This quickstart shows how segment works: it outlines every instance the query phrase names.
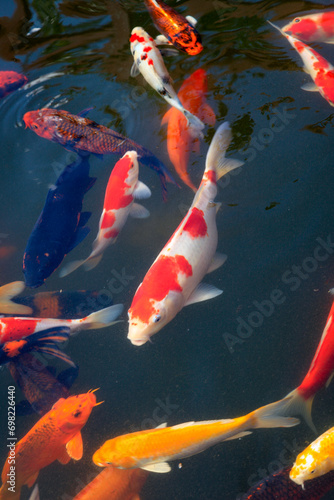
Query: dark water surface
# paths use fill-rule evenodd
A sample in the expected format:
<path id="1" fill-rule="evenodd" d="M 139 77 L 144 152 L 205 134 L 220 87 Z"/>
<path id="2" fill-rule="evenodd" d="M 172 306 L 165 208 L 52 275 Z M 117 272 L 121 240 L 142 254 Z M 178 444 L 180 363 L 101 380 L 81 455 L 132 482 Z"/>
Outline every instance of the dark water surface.
<path id="1" fill-rule="evenodd" d="M 169 2 L 184 14 L 197 17 L 205 48 L 201 54 L 193 58 L 181 53 L 166 60 L 176 88 L 198 67 L 208 71 L 208 101 L 217 114 L 217 125 L 227 119 L 233 126 L 234 139 L 229 152 L 233 158 L 245 159 L 245 165 L 219 189 L 217 200 L 223 203 L 217 217 L 219 236 L 218 250 L 229 255 L 226 264 L 205 279 L 225 291 L 221 297 L 186 308 L 148 344 L 134 348 L 126 338 L 126 321 L 108 329 L 83 332 L 71 340 L 67 351 L 80 366 L 80 374 L 72 389 L 77 394 L 99 386 L 98 398 L 106 402 L 95 409 L 83 430 L 84 456 L 81 461 L 63 466 L 56 462 L 41 472 L 38 480 L 42 500 L 70 498 L 100 470 L 91 461 L 92 454 L 107 438 L 167 420 L 168 424 L 239 416 L 284 396 L 301 382 L 316 349 L 333 299 L 327 292 L 333 285 L 334 252 L 321 262 L 313 258 L 319 240 L 333 239 L 333 108 L 317 93 L 307 93 L 299 88 L 311 79 L 302 71 L 300 58 L 283 37 L 266 23 L 267 18 L 281 25 L 298 14 L 330 7 L 333 2 L 271 1 L 191 1 Z M 159 125 L 168 105 L 140 77 L 129 78 L 132 61 L 128 40 L 132 28 L 138 25 L 157 35 L 142 1 L 93 1 L 1 1 L 0 70 L 15 70 L 28 76 L 29 84 L 0 101 L 1 166 L 0 173 L 0 222 L 1 244 L 17 248 L 9 258 L 0 260 L 0 284 L 22 279 L 22 256 L 29 234 L 44 204 L 47 190 L 74 155 L 24 129 L 23 113 L 48 106 L 76 113 L 92 105 L 91 118 L 124 134 L 151 150 L 172 170 L 166 150 L 166 130 Z M 263 476 L 294 460 L 297 453 L 315 437 L 303 421 L 297 428 L 260 430 L 245 438 L 220 444 L 197 456 L 173 463 L 170 474 L 150 475 L 141 495 L 144 500 L 199 499 L 235 499 Z M 113 301 L 124 303 L 127 311 L 138 284 L 192 202 L 193 194 L 187 187 L 169 186 L 168 202 L 163 204 L 158 176 L 142 165 L 139 178 L 152 189 L 152 197 L 143 203 L 152 212 L 148 220 L 129 220 L 117 244 L 107 252 L 100 265 L 88 274 L 82 269 L 61 280 L 57 270 L 40 290 L 95 289 L 109 306 L 110 283 L 114 284 Z M 84 210 L 94 212 L 88 224 L 92 233 L 66 260 L 88 257 L 98 226 L 106 183 L 117 157 L 105 157 L 103 161 L 91 157 L 91 174 L 99 179 L 84 199 Z M 319 433 L 334 425 L 333 384 L 315 397 L 313 415 Z M 5 459 L 7 386 L 13 382 L 7 370 L 1 372 L 2 465 Z M 206 150 L 215 130 L 208 128 L 200 155 L 191 157 L 191 174 L 198 185 L 203 172 Z M 257 307 L 277 289 L 281 291 L 281 304 L 273 306 L 265 318 Z M 36 415 L 17 418 L 17 434 L 20 439 L 37 420 Z M 334 64 L 334 47 L 320 43 L 315 49 Z M 243 339 L 237 336 L 237 327 L 243 320 L 249 325 Z M 111 280 L 123 272 L 127 277 L 123 283 Z M 296 279 L 296 266 L 306 266 L 301 277 Z M 226 341 L 228 333 L 238 340 L 233 346 Z M 27 488 L 22 498 L 29 497 Z"/>

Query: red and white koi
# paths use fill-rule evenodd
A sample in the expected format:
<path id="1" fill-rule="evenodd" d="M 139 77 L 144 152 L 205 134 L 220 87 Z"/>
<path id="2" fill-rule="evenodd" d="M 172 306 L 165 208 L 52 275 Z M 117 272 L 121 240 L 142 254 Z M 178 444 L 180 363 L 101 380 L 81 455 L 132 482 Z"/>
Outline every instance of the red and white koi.
<path id="1" fill-rule="evenodd" d="M 186 118 L 193 132 L 194 136 L 202 137 L 201 130 L 205 127 L 202 121 L 184 108 L 175 91 L 172 85 L 172 80 L 165 66 L 161 53 L 152 37 L 141 27 L 136 27 L 132 30 L 130 39 L 131 47 L 131 52 L 134 58 L 134 63 L 131 70 L 131 76 L 136 77 L 140 72 L 149 85 L 159 93 L 169 104 L 182 112 Z"/>
<path id="2" fill-rule="evenodd" d="M 206 160 L 206 166 L 201 184 L 192 204 L 186 215 L 172 236 L 162 250 L 147 273 L 143 281 L 137 289 L 128 313 L 129 319 L 129 326 L 128 337 L 133 345 L 141 345 L 147 342 L 149 338 L 168 324 L 184 306 L 206 300 L 220 295 L 222 291 L 210 285 L 201 284 L 204 275 L 222 266 L 227 257 L 216 253 L 218 238 L 216 222 L 216 212 L 220 205 L 213 202 L 217 192 L 217 180 L 229 171 L 242 165 L 241 161 L 225 159 L 225 153 L 232 137 L 229 125 L 227 121 L 218 128 L 210 146 Z"/>
<path id="3" fill-rule="evenodd" d="M 280 31 L 287 39 L 293 48 L 298 52 L 302 59 L 304 64 L 304 71 L 310 75 L 314 83 L 308 83 L 302 86 L 302 89 L 308 91 L 318 91 L 328 102 L 332 106 L 334 106 L 334 67 L 324 58 L 313 49 L 294 37 L 285 33 L 279 28 L 269 21 L 267 22 Z"/>
<path id="4" fill-rule="evenodd" d="M 139 168 L 137 158 L 137 152 L 133 151 L 128 151 L 116 164 L 111 173 L 106 190 L 104 201 L 104 205 L 99 224 L 99 230 L 96 238 L 93 243 L 93 250 L 87 259 L 72 262 L 64 266 L 60 273 L 61 278 L 65 276 L 84 264 L 86 270 L 90 270 L 96 267 L 100 261 L 106 248 L 115 242 L 129 215 L 138 218 L 144 218 L 149 216 L 149 211 L 138 203 L 134 203 L 135 198 L 141 199 L 148 198 L 151 194 L 150 189 L 144 184 L 138 180 Z"/>
<path id="5" fill-rule="evenodd" d="M 293 19 L 293 21 L 289 23 L 282 28 L 283 32 L 291 35 L 299 39 L 308 42 L 317 41 L 334 44 L 334 11 L 328 11 L 312 14 L 308 14 L 303 16 L 299 16 Z"/>

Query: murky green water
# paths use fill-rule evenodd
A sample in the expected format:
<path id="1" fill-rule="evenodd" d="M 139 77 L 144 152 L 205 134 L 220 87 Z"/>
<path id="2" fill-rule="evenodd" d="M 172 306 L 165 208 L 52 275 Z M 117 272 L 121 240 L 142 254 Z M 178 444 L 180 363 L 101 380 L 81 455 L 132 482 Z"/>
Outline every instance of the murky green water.
<path id="1" fill-rule="evenodd" d="M 328 291 L 333 285 L 334 255 L 320 262 L 313 258 L 319 239 L 333 238 L 333 110 L 319 94 L 303 92 L 299 87 L 310 79 L 301 69 L 301 61 L 285 39 L 266 24 L 267 18 L 281 25 L 296 14 L 328 7 L 333 2 L 271 1 L 219 2 L 193 0 L 170 3 L 186 15 L 197 17 L 205 48 L 200 55 L 192 58 L 180 53 L 166 61 L 177 88 L 198 67 L 208 72 L 208 101 L 217 114 L 217 125 L 227 119 L 232 125 L 234 136 L 230 155 L 245 160 L 245 165 L 220 188 L 217 200 L 223 203 L 217 217 L 219 233 L 218 250 L 229 255 L 225 265 L 205 279 L 225 291 L 219 298 L 186 308 L 148 344 L 136 349 L 126 338 L 126 322 L 107 329 L 83 332 L 72 340 L 67 351 L 80 366 L 80 374 L 72 389 L 75 394 L 100 386 L 99 399 L 106 402 L 95 409 L 83 431 L 84 456 L 81 461 L 64 466 L 54 463 L 39 474 L 41 500 L 70 498 L 98 471 L 91 460 L 92 454 L 107 438 L 167 420 L 168 424 L 239 416 L 284 396 L 301 382 L 315 351 L 332 302 Z M 29 234 L 43 206 L 48 188 L 74 156 L 58 145 L 45 140 L 24 127 L 22 119 L 24 112 L 49 106 L 76 113 L 92 105 L 91 118 L 126 135 L 153 151 L 172 171 L 166 148 L 166 130 L 159 125 L 168 105 L 140 77 L 129 78 L 132 61 L 128 40 L 131 29 L 137 25 L 157 34 L 141 1 L 1 1 L 0 70 L 15 70 L 28 76 L 30 84 L 0 101 L 1 164 L 0 175 L 0 243 L 17 248 L 11 256 L 0 261 L 0 284 L 22 279 L 22 256 Z M 183 460 L 181 468 L 175 463 L 170 474 L 150 476 L 142 492 L 143 500 L 235 499 L 263 475 L 279 469 L 283 455 L 291 463 L 296 453 L 314 437 L 304 422 L 298 428 L 259 431 L 243 439 L 218 445 L 202 454 Z M 79 270 L 61 281 L 56 270 L 42 290 L 77 289 L 96 289 L 107 303 L 110 296 L 129 307 L 135 291 L 156 256 L 179 223 L 194 196 L 188 188 L 169 186 L 168 203 L 163 203 L 157 174 L 143 166 L 139 178 L 152 189 L 152 197 L 144 203 L 152 215 L 143 221 L 129 220 L 117 244 L 108 251 L 100 266 L 90 273 Z M 93 212 L 89 225 L 92 232 L 67 260 L 87 257 L 97 230 L 106 183 L 117 158 L 105 157 L 103 162 L 91 157 L 91 174 L 99 179 L 84 199 L 84 209 Z M 316 396 L 313 413 L 315 425 L 322 432 L 333 425 L 333 384 Z M 200 155 L 192 155 L 190 168 L 194 180 L 199 183 L 203 172 L 206 150 L 215 130 L 208 128 Z M 6 428 L 5 400 L 11 377 L 5 369 L 1 373 L 1 427 Z M 265 316 L 256 304 L 269 299 L 278 288 L 282 301 Z M 22 437 L 37 420 L 36 414 L 17 419 L 17 436 Z M 334 46 L 318 44 L 317 49 L 334 64 Z M 243 320 L 249 325 L 242 339 L 236 328 Z M 5 437 L 3 433 L 0 463 L 5 461 Z M 303 277 L 296 278 L 296 266 L 304 266 Z"/>

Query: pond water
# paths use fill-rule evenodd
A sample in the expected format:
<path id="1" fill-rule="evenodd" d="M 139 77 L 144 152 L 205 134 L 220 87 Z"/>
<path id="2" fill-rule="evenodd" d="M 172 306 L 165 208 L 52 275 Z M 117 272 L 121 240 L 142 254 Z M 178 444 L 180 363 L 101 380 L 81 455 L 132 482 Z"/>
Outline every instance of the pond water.
<path id="1" fill-rule="evenodd" d="M 72 339 L 66 351 L 81 368 L 71 391 L 75 395 L 99 386 L 98 399 L 106 402 L 94 409 L 83 431 L 84 459 L 64 466 L 56 463 L 41 471 L 38 481 L 42 500 L 70 498 L 99 471 L 90 458 L 107 438 L 159 424 L 164 417 L 170 425 L 191 421 L 238 417 L 286 395 L 302 381 L 318 344 L 333 300 L 328 291 L 333 286 L 334 256 L 331 250 L 323 261 L 313 258 L 320 241 L 333 241 L 333 112 L 327 101 L 317 93 L 305 92 L 300 86 L 311 79 L 303 70 L 300 58 L 283 37 L 266 23 L 268 19 L 281 26 L 298 14 L 329 8 L 333 2 L 183 0 L 169 3 L 185 15 L 196 17 L 205 48 L 197 57 L 179 53 L 165 60 L 176 90 L 197 67 L 206 70 L 208 77 L 207 101 L 216 113 L 216 126 L 206 128 L 200 154 L 192 154 L 188 169 L 196 186 L 203 175 L 206 153 L 216 127 L 227 119 L 231 124 L 234 138 L 227 155 L 245 161 L 244 166 L 221 182 L 216 200 L 223 203 L 216 217 L 219 235 L 218 250 L 228 256 L 226 263 L 204 280 L 225 291 L 213 300 L 189 306 L 143 347 L 134 347 L 127 339 L 126 312 L 139 283 L 193 201 L 193 192 L 186 186 L 168 185 L 168 201 L 163 203 L 158 175 L 144 166 L 140 166 L 140 179 L 152 190 L 152 198 L 142 201 L 152 215 L 144 220 L 129 219 L 116 245 L 108 250 L 99 266 L 89 273 L 81 269 L 61 280 L 57 269 L 41 288 L 24 292 L 64 290 L 97 290 L 101 306 L 119 302 L 125 304 L 124 322 L 106 329 L 86 331 Z M 129 36 L 133 26 L 142 26 L 154 36 L 158 34 L 142 1 L 106 1 L 2 0 L 0 10 L 0 70 L 14 70 L 26 75 L 30 83 L 0 100 L 1 161 L 0 178 L 0 245 L 14 247 L 14 251 L 0 260 L 0 285 L 22 278 L 22 256 L 31 231 L 45 201 L 47 190 L 76 155 L 24 128 L 23 114 L 46 106 L 76 113 L 91 106 L 89 117 L 126 135 L 152 151 L 176 175 L 167 154 L 166 128 L 159 125 L 169 106 L 141 77 L 129 77 L 133 60 L 129 48 Z M 297 453 L 315 437 L 303 421 L 297 428 L 260 430 L 240 440 L 220 444 L 196 456 L 173 463 L 170 474 L 150 475 L 141 493 L 142 500 L 236 499 L 260 478 L 293 461 Z M 65 260 L 87 258 L 98 228 L 106 183 L 118 157 L 106 155 L 103 160 L 90 156 L 91 173 L 98 181 L 84 198 L 84 210 L 92 212 L 89 235 Z M 321 433 L 334 424 L 333 384 L 316 395 L 313 408 L 314 423 Z M 7 386 L 13 383 L 8 370 L 1 371 L 0 423 L 5 432 Z M 36 414 L 17 418 L 17 436 L 22 438 L 38 419 Z M 264 302 L 272 299 L 275 290 L 281 291 L 281 301 L 264 314 L 260 312 Z M 315 44 L 316 49 L 334 65 L 333 45 Z M 6 458 L 4 431 L 0 456 L 1 464 Z M 21 498 L 30 498 L 26 487 Z M 17 389 L 17 401 L 23 397 Z"/>

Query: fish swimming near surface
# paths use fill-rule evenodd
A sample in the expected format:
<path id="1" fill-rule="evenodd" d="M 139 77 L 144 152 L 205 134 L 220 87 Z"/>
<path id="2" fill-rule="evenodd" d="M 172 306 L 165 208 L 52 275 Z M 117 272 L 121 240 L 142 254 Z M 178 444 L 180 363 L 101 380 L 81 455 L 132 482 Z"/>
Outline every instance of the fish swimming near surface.
<path id="1" fill-rule="evenodd" d="M 319 42 L 334 43 L 334 11 L 326 11 L 312 14 L 308 14 L 294 18 L 293 21 L 285 25 L 282 29 L 283 32 L 289 34 L 298 39 L 308 42 L 318 41 Z"/>
<path id="2" fill-rule="evenodd" d="M 39 359 L 31 353 L 26 353 L 21 355 L 14 361 L 9 362 L 7 366 L 11 375 L 26 399 L 16 402 L 15 409 L 17 415 L 27 415 L 36 412 L 42 416 L 48 412 L 59 398 L 66 398 L 70 396 L 69 390 L 78 375 L 78 366 L 71 367 L 63 371 L 56 377 L 54 367 L 47 366 Z"/>
<path id="3" fill-rule="evenodd" d="M 89 177 L 89 163 L 87 157 L 79 157 L 76 161 L 66 167 L 57 180 L 55 186 L 50 189 L 43 209 L 28 240 L 23 259 L 23 269 L 26 285 L 33 288 L 41 286 L 60 264 L 67 253 L 77 246 L 89 233 L 89 228 L 85 226 L 91 214 L 90 212 L 82 212 L 82 207 L 84 194 L 92 187 L 97 179 Z"/>
<path id="4" fill-rule="evenodd" d="M 237 439 L 250 433 L 249 430 L 260 428 L 289 427 L 299 424 L 299 419 L 280 417 L 280 410 L 284 402 L 279 401 L 258 409 L 244 416 L 234 419 L 184 423 L 168 428 L 165 423 L 155 429 L 140 431 L 120 436 L 105 442 L 93 455 L 93 462 L 97 465 L 103 467 L 110 465 L 124 469 L 139 468 L 152 472 L 163 473 L 171 471 L 169 461 L 178 460 L 198 454 L 212 446 L 226 440 Z"/>
<path id="5" fill-rule="evenodd" d="M 294 37 L 285 33 L 275 25 L 269 21 L 267 22 L 280 31 L 287 39 L 291 45 L 299 54 L 303 61 L 305 72 L 311 76 L 313 83 L 307 83 L 302 86 L 303 90 L 314 92 L 319 92 L 327 101 L 331 106 L 334 106 L 334 67 L 324 58 L 313 49 Z"/>
<path id="6" fill-rule="evenodd" d="M 25 75 L 18 73 L 14 71 L 0 71 L 0 98 L 4 97 L 13 91 L 19 88 L 27 83 L 28 79 Z"/>
<path id="7" fill-rule="evenodd" d="M 224 158 L 232 137 L 229 125 L 226 121 L 218 128 L 210 146 L 206 159 L 206 165 L 201 184 L 187 213 L 148 271 L 142 282 L 137 289 L 128 312 L 129 322 L 128 339 L 135 345 L 143 345 L 156 333 L 169 323 L 184 306 L 210 299 L 220 295 L 222 291 L 211 285 L 206 285 L 201 282 L 205 275 L 221 266 L 227 257 L 216 252 L 218 237 L 216 222 L 216 213 L 219 206 L 213 201 L 218 192 L 217 183 L 218 179 L 230 171 L 241 166 L 243 162 Z"/>
<path id="8" fill-rule="evenodd" d="M 92 153 L 101 156 L 105 154 L 115 154 L 124 155 L 127 151 L 132 150 L 136 151 L 142 163 L 156 171 L 159 176 L 162 186 L 164 199 L 166 196 L 166 182 L 170 182 L 176 184 L 164 164 L 147 149 L 128 138 L 113 130 L 97 123 L 85 117 L 87 110 L 75 115 L 63 110 L 44 108 L 39 110 L 26 112 L 23 118 L 25 125 L 35 132 L 39 136 L 60 144 L 67 149 L 81 154 L 88 153 Z"/>
<path id="9" fill-rule="evenodd" d="M 311 362 L 310 367 L 302 382 L 298 387 L 288 394 L 290 398 L 284 411 L 285 415 L 302 415 L 313 431 L 317 433 L 311 417 L 311 410 L 314 397 L 317 392 L 331 381 L 334 371 L 334 303 L 333 303 L 324 329 L 318 346 L 314 356 Z"/>
<path id="10" fill-rule="evenodd" d="M 62 327 L 68 327 L 71 335 L 81 330 L 90 329 L 95 329 L 107 327 L 113 324 L 121 313 L 123 309 L 122 304 L 116 304 L 100 310 L 89 315 L 84 318 L 76 319 L 39 318 L 29 317 L 4 317 L 0 318 L 0 343 L 3 343 L 15 340 L 20 340 L 23 338 L 49 328 Z"/>
<path id="11" fill-rule="evenodd" d="M 13 441 L 15 450 L 15 478 L 14 485 L 10 485 L 11 460 L 10 452 L 5 462 L 2 473 L 2 486 L 0 490 L 0 500 L 19 500 L 22 486 L 27 484 L 30 488 L 35 482 L 41 469 L 57 460 L 64 464 L 68 463 L 71 459 L 80 460 L 83 454 L 83 445 L 80 431 L 87 421 L 96 402 L 96 398 L 92 391 L 87 392 L 89 393 L 72 396 L 66 399 L 59 399 L 48 413 L 47 412 L 19 442 Z"/>
<path id="12" fill-rule="evenodd" d="M 149 473 L 141 469 L 122 470 L 111 466 L 108 466 L 96 477 L 80 492 L 75 496 L 73 500 L 140 500 L 139 493 L 146 481 L 148 474 Z"/>
<path id="13" fill-rule="evenodd" d="M 189 55 L 197 55 L 204 49 L 201 40 L 201 36 L 195 28 L 197 20 L 190 16 L 185 17 L 178 13 L 177 11 L 160 0 L 144 0 L 144 2 L 155 25 L 155 27 L 164 35 L 157 38 L 160 43 L 170 43 L 180 50 L 185 52 Z"/>
<path id="14" fill-rule="evenodd" d="M 289 499 L 294 500 L 319 500 L 334 487 L 334 472 L 327 474 L 324 476 L 309 481 L 304 489 L 300 488 L 301 487 L 289 479 L 289 474 L 291 469 L 291 465 L 279 471 L 274 473 L 263 479 L 249 490 L 246 494 L 241 497 L 240 500 L 285 500 Z"/>
<path id="15" fill-rule="evenodd" d="M 79 267 L 84 264 L 86 270 L 90 270 L 96 267 L 100 261 L 107 247 L 116 242 L 119 234 L 126 222 L 129 215 L 139 218 L 144 218 L 149 216 L 149 211 L 138 203 L 134 203 L 134 198 L 147 198 L 152 194 L 147 186 L 138 180 L 139 170 L 136 151 L 129 151 L 115 165 L 111 173 L 106 190 L 103 209 L 99 224 L 99 230 L 96 238 L 93 244 L 93 250 L 87 259 L 72 262 L 64 266 L 59 274 L 62 277 L 66 276 Z"/>
<path id="16" fill-rule="evenodd" d="M 130 40 L 131 48 L 131 52 L 134 58 L 134 63 L 131 70 L 131 76 L 136 77 L 140 72 L 149 85 L 155 90 L 171 105 L 183 113 L 189 126 L 191 132 L 194 137 L 203 137 L 201 131 L 204 127 L 203 122 L 188 110 L 184 108 L 177 95 L 172 85 L 172 80 L 167 70 L 162 56 L 157 46 L 152 37 L 141 27 L 136 27 L 132 30 Z"/>
<path id="17" fill-rule="evenodd" d="M 32 314 L 33 310 L 28 305 L 16 303 L 16 302 L 11 300 L 12 298 L 21 293 L 25 288 L 25 283 L 22 281 L 17 281 L 6 284 L 0 287 L 0 314 Z"/>
<path id="18" fill-rule="evenodd" d="M 292 467 L 289 478 L 297 484 L 302 486 L 303 490 L 305 488 L 304 483 L 334 470 L 334 426 L 321 435 L 314 441 L 303 451 L 298 455 L 295 462 Z"/>
<path id="19" fill-rule="evenodd" d="M 198 191 L 191 179 L 187 169 L 190 151 L 199 152 L 200 144 L 199 139 L 193 137 L 188 128 L 186 118 L 178 109 L 171 107 L 164 116 L 162 120 L 162 124 L 167 124 L 167 148 L 169 157 L 176 171 L 183 182 L 187 185 L 195 192 Z M 207 78 L 206 71 L 202 69 L 197 69 L 184 81 L 177 95 L 183 106 L 194 114 L 204 123 L 214 127 L 216 118 L 213 110 L 206 101 L 205 96 L 207 89 Z"/>

